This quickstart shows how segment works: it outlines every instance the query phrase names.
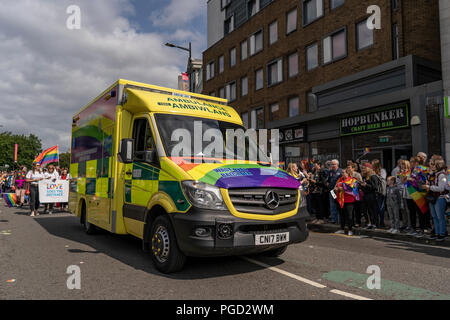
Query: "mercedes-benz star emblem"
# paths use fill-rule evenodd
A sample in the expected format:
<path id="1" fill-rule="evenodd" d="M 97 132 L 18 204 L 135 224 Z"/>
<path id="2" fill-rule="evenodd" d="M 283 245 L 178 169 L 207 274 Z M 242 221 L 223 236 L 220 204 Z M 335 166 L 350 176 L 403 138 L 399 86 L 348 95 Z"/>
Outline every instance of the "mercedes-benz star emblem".
<path id="1" fill-rule="evenodd" d="M 268 208 L 272 210 L 276 209 L 279 205 L 280 203 L 280 199 L 279 195 L 275 192 L 271 190 L 270 190 L 266 192 L 264 199 L 265 203 L 267 207 Z"/>

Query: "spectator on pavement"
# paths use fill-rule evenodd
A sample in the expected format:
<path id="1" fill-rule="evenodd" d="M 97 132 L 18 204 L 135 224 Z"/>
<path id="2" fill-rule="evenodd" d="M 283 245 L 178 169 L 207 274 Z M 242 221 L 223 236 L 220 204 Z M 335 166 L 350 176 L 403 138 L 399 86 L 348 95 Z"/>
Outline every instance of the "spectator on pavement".
<path id="1" fill-rule="evenodd" d="M 323 219 L 328 217 L 327 208 L 328 210 L 327 202 L 329 201 L 328 196 L 328 190 L 326 184 L 328 178 L 327 174 L 325 170 L 322 166 L 320 160 L 314 160 L 314 165 L 312 173 L 310 177 L 309 183 L 309 187 L 311 196 L 311 205 L 313 213 L 316 218 L 311 222 L 314 224 L 322 224 L 326 221 Z"/>
<path id="2" fill-rule="evenodd" d="M 387 213 L 388 217 L 391 221 L 391 228 L 388 232 L 395 233 L 399 233 L 401 225 L 400 218 L 400 209 L 404 209 L 401 207 L 403 203 L 402 196 L 400 190 L 396 183 L 396 179 L 394 176 L 390 176 L 387 180 L 386 208 Z"/>
<path id="3" fill-rule="evenodd" d="M 338 201 L 340 208 L 339 212 L 340 216 L 340 227 L 342 228 L 335 233 L 341 234 L 345 234 L 345 227 L 347 224 L 348 230 L 348 235 L 351 236 L 353 235 L 353 219 L 352 215 L 353 215 L 354 204 L 357 199 L 359 199 L 359 191 L 357 186 L 358 184 L 357 180 L 352 176 L 352 171 L 351 167 L 342 171 L 342 176 L 338 180 L 334 189 L 338 197 Z"/>
<path id="4" fill-rule="evenodd" d="M 366 228 L 369 229 L 374 229 L 379 227 L 378 216 L 378 207 L 376 198 L 376 194 L 378 179 L 373 169 L 373 166 L 369 163 L 364 163 L 362 166 L 362 173 L 363 181 L 359 184 L 364 194 L 363 200 L 364 206 L 368 213 L 369 222 Z"/>
<path id="5" fill-rule="evenodd" d="M 331 222 L 335 224 L 339 223 L 339 219 L 337 203 L 333 196 L 331 195 L 331 191 L 333 191 L 339 178 L 341 178 L 342 174 L 342 170 L 339 166 L 339 162 L 336 158 L 331 161 L 331 166 L 329 171 L 328 176 L 327 186 L 330 192 L 329 198 L 330 208 Z"/>

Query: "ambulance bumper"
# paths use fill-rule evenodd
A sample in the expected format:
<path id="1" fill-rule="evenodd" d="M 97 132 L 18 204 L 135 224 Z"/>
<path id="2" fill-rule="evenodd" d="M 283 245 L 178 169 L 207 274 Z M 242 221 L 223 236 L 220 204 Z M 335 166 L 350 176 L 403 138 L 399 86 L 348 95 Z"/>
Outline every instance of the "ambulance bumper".
<path id="1" fill-rule="evenodd" d="M 308 232 L 305 221 L 309 216 L 305 208 L 301 208 L 297 214 L 288 218 L 274 221 L 254 220 L 244 219 L 233 216 L 229 211 L 217 211 L 201 209 L 192 207 L 187 213 L 176 213 L 170 215 L 177 239 L 178 245 L 181 251 L 188 256 L 200 257 L 244 255 L 258 253 L 278 248 L 290 244 L 302 242 L 306 240 L 308 236 Z M 281 243 L 256 245 L 256 236 L 264 234 L 284 234 L 289 232 L 289 241 Z"/>

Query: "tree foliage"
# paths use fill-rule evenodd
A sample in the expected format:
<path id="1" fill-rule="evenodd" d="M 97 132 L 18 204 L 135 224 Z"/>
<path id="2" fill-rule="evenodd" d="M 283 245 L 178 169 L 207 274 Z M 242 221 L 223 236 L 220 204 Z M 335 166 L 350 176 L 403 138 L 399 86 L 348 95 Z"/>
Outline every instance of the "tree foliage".
<path id="1" fill-rule="evenodd" d="M 17 169 L 21 165 L 26 165 L 29 169 L 33 161 L 38 154 L 42 152 L 42 145 L 41 141 L 36 135 L 30 134 L 29 136 L 13 134 L 10 132 L 4 132 L 0 134 L 0 167 L 4 167 L 6 163 L 10 169 Z M 14 162 L 14 156 L 15 144 L 18 144 L 18 152 L 17 163 Z"/>
<path id="2" fill-rule="evenodd" d="M 68 152 L 67 153 L 63 153 L 59 154 L 59 164 L 60 168 L 70 168 L 70 159 L 71 154 Z"/>

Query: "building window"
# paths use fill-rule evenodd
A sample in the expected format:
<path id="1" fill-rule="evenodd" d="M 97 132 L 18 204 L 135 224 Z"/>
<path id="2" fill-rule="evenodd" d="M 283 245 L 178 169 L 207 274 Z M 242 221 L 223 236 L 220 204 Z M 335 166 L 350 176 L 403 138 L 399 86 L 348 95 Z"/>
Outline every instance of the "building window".
<path id="1" fill-rule="evenodd" d="M 311 90 L 309 91 L 308 91 L 306 95 L 307 107 L 307 112 L 313 112 L 317 110 L 317 98 L 315 94 L 313 94 Z"/>
<path id="2" fill-rule="evenodd" d="M 333 34 L 328 36 L 323 39 L 323 65 L 328 63 L 333 62 L 346 56 L 347 54 L 346 28 L 345 28 L 338 31 Z"/>
<path id="3" fill-rule="evenodd" d="M 279 59 L 268 64 L 267 69 L 267 78 L 268 86 L 271 86 L 275 84 L 279 83 L 283 81 L 283 61 L 281 57 L 280 59 Z"/>
<path id="4" fill-rule="evenodd" d="M 248 77 L 245 77 L 241 78 L 241 96 L 246 96 L 248 93 Z"/>
<path id="5" fill-rule="evenodd" d="M 309 24 L 318 19 L 324 15 L 324 5 L 323 0 L 303 0 L 303 24 L 304 26 Z"/>
<path id="6" fill-rule="evenodd" d="M 288 76 L 291 77 L 296 76 L 298 73 L 298 54 L 297 52 L 288 56 Z"/>
<path id="7" fill-rule="evenodd" d="M 335 9 L 340 6 L 344 4 L 345 0 L 330 0 L 330 6 L 331 10 Z"/>
<path id="8" fill-rule="evenodd" d="M 392 0 L 392 9 L 394 10 L 398 9 L 399 5 L 398 0 Z"/>
<path id="9" fill-rule="evenodd" d="M 260 129 L 264 128 L 264 107 L 260 107 L 256 109 L 251 111 L 251 128 L 256 129 Z"/>
<path id="10" fill-rule="evenodd" d="M 261 29 L 250 37 L 250 55 L 253 55 L 263 50 L 263 30 Z"/>
<path id="11" fill-rule="evenodd" d="M 278 26 L 277 21 L 275 21 L 269 25 L 269 43 L 270 45 L 274 43 L 278 40 Z"/>
<path id="12" fill-rule="evenodd" d="M 263 88 L 263 69 L 260 69 L 255 72 L 255 90 L 258 90 Z"/>
<path id="13" fill-rule="evenodd" d="M 236 65 L 236 48 L 232 48 L 230 51 L 230 67 L 232 67 Z"/>
<path id="14" fill-rule="evenodd" d="M 225 88 L 223 87 L 219 89 L 219 97 L 225 99 Z"/>
<path id="15" fill-rule="evenodd" d="M 288 104 L 289 117 L 291 117 L 295 116 L 299 114 L 299 97 L 294 97 L 289 99 Z"/>
<path id="16" fill-rule="evenodd" d="M 248 43 L 246 39 L 245 41 L 241 42 L 241 61 L 243 61 L 247 59 L 248 55 Z"/>
<path id="17" fill-rule="evenodd" d="M 394 24 L 392 34 L 393 32 L 393 59 L 395 60 L 399 58 L 399 34 L 398 25 L 396 24 Z"/>
<path id="18" fill-rule="evenodd" d="M 372 46 L 374 43 L 374 35 L 373 30 L 369 29 L 367 26 L 367 19 L 357 24 L 356 30 L 357 30 L 356 34 L 357 50 L 361 50 L 368 47 Z"/>
<path id="19" fill-rule="evenodd" d="M 314 44 L 309 46 L 306 50 L 306 66 L 308 71 L 318 67 L 319 64 L 318 59 L 318 44 L 316 43 Z"/>
<path id="20" fill-rule="evenodd" d="M 234 15 L 231 16 L 231 17 L 226 20 L 225 19 L 224 26 L 224 31 L 225 35 L 229 34 L 230 33 L 234 30 Z"/>
<path id="21" fill-rule="evenodd" d="M 233 101 L 236 100 L 236 81 L 234 81 L 225 86 L 225 96 L 229 101 Z"/>
<path id="22" fill-rule="evenodd" d="M 231 2 L 231 0 L 221 0 L 221 9 L 223 9 L 228 6 Z"/>
<path id="23" fill-rule="evenodd" d="M 219 71 L 218 69 L 219 74 L 223 73 L 224 69 L 224 56 L 222 56 L 224 55 L 220 56 L 218 60 L 219 62 L 218 61 L 219 65 Z"/>
<path id="24" fill-rule="evenodd" d="M 260 0 L 250 0 L 248 3 L 248 16 L 251 17 L 257 13 L 260 9 Z"/>
<path id="25" fill-rule="evenodd" d="M 279 104 L 277 103 L 273 103 L 275 104 L 270 105 L 270 119 L 271 121 L 278 120 L 280 119 L 279 112 Z"/>
<path id="26" fill-rule="evenodd" d="M 297 30 L 297 10 L 296 8 L 291 11 L 287 13 L 286 35 L 287 34 L 289 34 L 294 31 Z"/>
<path id="27" fill-rule="evenodd" d="M 241 114 L 241 116 L 244 128 L 246 128 L 247 130 L 248 126 L 248 112 L 245 112 Z"/>
<path id="28" fill-rule="evenodd" d="M 214 61 L 207 64 L 206 69 L 206 80 L 209 80 L 213 78 L 214 76 L 215 65 Z"/>
<path id="29" fill-rule="evenodd" d="M 209 96 L 215 97 L 215 92 L 214 91 L 210 93 Z"/>

